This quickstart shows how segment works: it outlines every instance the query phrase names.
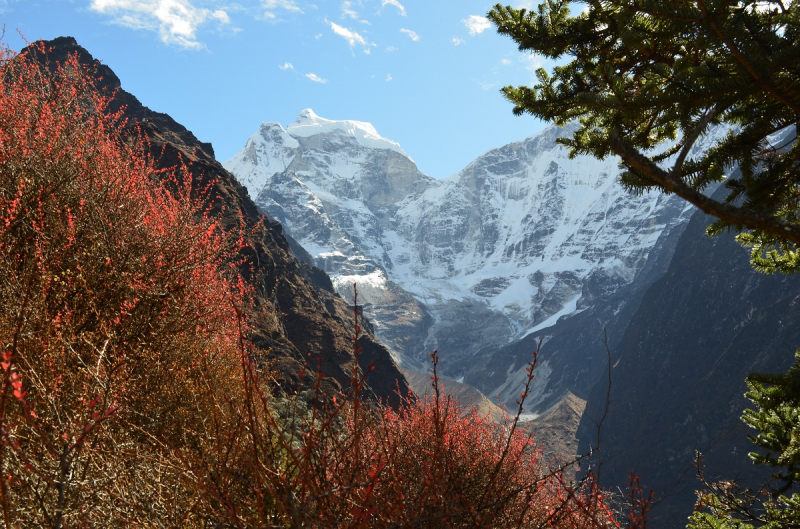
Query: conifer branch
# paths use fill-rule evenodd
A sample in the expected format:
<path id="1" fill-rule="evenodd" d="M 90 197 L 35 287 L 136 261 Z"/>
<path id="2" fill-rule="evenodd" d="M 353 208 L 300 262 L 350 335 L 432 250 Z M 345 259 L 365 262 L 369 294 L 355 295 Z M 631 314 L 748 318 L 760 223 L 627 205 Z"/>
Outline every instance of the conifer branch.
<path id="1" fill-rule="evenodd" d="M 622 159 L 625 164 L 667 191 L 675 194 L 691 203 L 707 214 L 712 215 L 729 224 L 736 226 L 746 226 L 751 229 L 757 229 L 776 236 L 800 246 L 800 228 L 789 223 L 778 219 L 768 213 L 735 206 L 719 202 L 708 197 L 688 185 L 682 180 L 662 169 L 622 139 L 617 129 L 612 129 L 611 136 L 611 144 L 614 151 Z"/>
<path id="2" fill-rule="evenodd" d="M 696 0 L 703 14 L 703 19 L 707 21 L 709 25 L 716 34 L 739 63 L 753 78 L 756 82 L 767 90 L 773 96 L 796 113 L 800 113 L 800 106 L 787 97 L 757 71 L 752 62 L 748 60 L 744 54 L 728 35 L 722 30 L 713 16 L 710 16 L 703 0 Z"/>
<path id="3" fill-rule="evenodd" d="M 683 164 L 691 149 L 699 137 L 706 129 L 711 122 L 719 113 L 719 106 L 714 106 L 706 112 L 692 131 L 684 140 L 684 145 L 671 171 L 672 177 L 677 179 L 681 177 L 681 171 Z"/>

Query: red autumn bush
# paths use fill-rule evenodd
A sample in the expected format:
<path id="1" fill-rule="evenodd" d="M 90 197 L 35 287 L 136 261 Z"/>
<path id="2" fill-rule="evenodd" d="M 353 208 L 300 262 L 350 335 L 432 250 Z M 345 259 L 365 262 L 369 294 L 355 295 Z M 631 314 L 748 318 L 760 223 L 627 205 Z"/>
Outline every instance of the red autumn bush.
<path id="1" fill-rule="evenodd" d="M 434 352 L 434 395 L 420 400 L 408 398 L 400 409 L 371 406 L 361 400 L 359 391 L 367 375 L 354 368 L 351 391 L 322 410 L 312 408 L 304 413 L 296 400 L 291 402 L 290 422 L 275 422 L 272 427 L 285 433 L 273 439 L 284 453 L 279 466 L 268 470 L 263 480 L 275 500 L 272 521 L 278 525 L 297 527 L 476 527 L 595 528 L 620 527 L 602 495 L 589 479 L 581 484 L 567 484 L 561 468 L 550 468 L 530 437 L 517 428 L 518 417 L 504 425 L 493 424 L 474 409 L 466 410 L 442 393 L 436 373 L 437 358 Z M 535 359 L 529 367 L 527 383 L 521 396 L 520 409 L 534 377 Z M 358 358 L 358 318 L 356 314 L 354 353 Z"/>
<path id="2" fill-rule="evenodd" d="M 0 409 L 0 502 L 5 526 L 105 525 L 122 523 L 185 524 L 205 511 L 197 486 L 203 472 L 190 471 L 186 462 L 205 461 L 205 471 L 227 463 L 206 458 L 225 431 L 234 429 L 235 413 L 218 412 L 243 401 L 239 331 L 246 290 L 225 263 L 238 246 L 189 194 L 190 179 L 184 174 L 155 171 L 139 136 L 119 115 L 107 112 L 109 96 L 98 93 L 92 76 L 74 60 L 48 67 L 4 49 L 0 63 L 0 335 L 2 351 Z"/>
<path id="3" fill-rule="evenodd" d="M 273 396 L 251 360 L 248 340 L 249 288 L 236 272 L 236 254 L 244 245 L 242 236 L 225 233 L 208 209 L 185 167 L 157 171 L 136 128 L 108 109 L 110 95 L 97 92 L 93 72 L 84 70 L 75 59 L 59 65 L 46 65 L 46 51 L 38 47 L 36 60 L 4 50 L 0 59 L 0 423 L 0 505 L 5 526 L 314 527 L 610 527 L 615 523 L 600 493 L 589 483 L 571 487 L 557 469 L 550 470 L 533 443 L 512 424 L 498 427 L 473 411 L 466 413 L 438 390 L 433 398 L 406 401 L 402 409 L 386 409 L 361 398 L 365 374 L 354 367 L 350 389 L 333 399 Z M 356 324 L 353 354 L 359 354 Z"/>
<path id="4" fill-rule="evenodd" d="M 532 441 L 519 431 L 511 433 L 501 425 L 493 424 L 473 410 L 464 412 L 453 400 L 442 397 L 429 397 L 398 410 L 385 409 L 356 421 L 351 407 L 346 409 L 347 433 L 331 439 L 323 454 L 315 458 L 311 473 L 300 477 L 298 500 L 305 509 L 303 523 L 321 527 L 555 527 L 571 528 L 613 527 L 613 516 L 590 487 L 574 491 L 564 482 L 561 472 L 549 468 Z"/>

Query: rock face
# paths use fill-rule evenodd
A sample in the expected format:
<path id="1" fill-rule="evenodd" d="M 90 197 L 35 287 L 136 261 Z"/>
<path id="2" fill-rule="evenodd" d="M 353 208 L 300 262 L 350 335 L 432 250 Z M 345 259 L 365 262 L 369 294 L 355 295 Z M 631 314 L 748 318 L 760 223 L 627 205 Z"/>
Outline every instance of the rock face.
<path id="1" fill-rule="evenodd" d="M 493 397 L 499 393 L 503 402 L 513 404 L 535 336 L 548 339 L 530 408 L 542 410 L 570 391 L 585 399 L 605 356 L 604 348 L 594 353 L 604 324 L 623 325 L 635 309 L 641 289 L 674 248 L 674 237 L 687 222 L 691 209 L 677 199 L 654 193 L 638 197 L 625 192 L 617 182 L 617 159 L 569 158 L 567 150 L 554 141 L 568 132 L 553 126 L 530 138 L 488 152 L 449 179 L 437 180 L 421 173 L 395 142 L 381 138 L 369 123 L 325 120 L 307 109 L 287 128 L 267 122 L 225 166 L 246 186 L 260 208 L 282 222 L 290 234 L 310 253 L 314 264 L 329 273 L 337 290 L 345 297 L 356 282 L 377 333 L 405 366 L 422 370 L 432 349 L 440 349 L 442 374 L 472 384 Z M 561 317 L 571 316 L 573 323 L 580 315 L 592 324 L 566 327 L 556 325 Z M 656 263 L 650 258 L 654 250 L 662 253 Z"/>
<path id="2" fill-rule="evenodd" d="M 252 248 L 242 266 L 242 274 L 256 286 L 256 301 L 260 315 L 255 318 L 254 342 L 282 379 L 279 384 L 286 390 L 302 389 L 304 383 L 299 375 L 306 361 L 315 371 L 318 364 L 327 378 L 326 387 L 331 391 L 348 386 L 353 357 L 350 337 L 353 327 L 353 312 L 345 301 L 335 293 L 329 278 L 325 273 L 296 258 L 279 222 L 266 217 L 261 228 L 256 228 L 249 239 Z M 64 37 L 45 42 L 50 62 L 62 61 L 70 54 L 77 54 L 81 63 L 97 69 L 101 87 L 115 93 L 110 110 L 124 108 L 125 116 L 139 123 L 150 144 L 155 159 L 160 167 L 174 167 L 182 161 L 189 164 L 194 189 L 201 189 L 210 184 L 209 197 L 213 197 L 212 210 L 218 213 L 226 212 L 225 222 L 230 226 L 236 226 L 240 211 L 246 226 L 255 226 L 263 219 L 243 186 L 215 160 L 211 144 L 199 142 L 192 133 L 165 114 L 155 112 L 143 106 L 133 95 L 121 89 L 120 81 L 110 68 L 99 63 L 71 37 Z M 368 332 L 361 340 L 363 351 L 361 362 L 364 368 L 371 364 L 376 366 L 368 379 L 370 395 L 387 400 L 394 400 L 396 390 L 407 392 L 407 384 L 386 349 Z"/>
<path id="3" fill-rule="evenodd" d="M 749 372 L 786 372 L 793 360 L 793 353 L 800 343 L 800 276 L 760 275 L 750 268 L 746 252 L 727 233 L 711 239 L 703 232 L 712 219 L 699 212 L 694 215 L 680 240 L 667 272 L 648 289 L 617 347 L 613 348 L 609 415 L 601 428 L 602 486 L 627 488 L 630 469 L 640 474 L 644 487 L 652 487 L 661 501 L 652 508 L 652 527 L 676 528 L 685 526 L 695 500 L 694 490 L 699 488 L 694 463 L 695 449 L 704 454 L 706 478 L 711 482 L 718 478 L 735 479 L 745 486 L 761 486 L 769 472 L 753 465 L 746 454 L 754 448 L 745 436 L 755 433 L 738 419 L 745 408 L 753 405 L 743 397 L 746 387 L 744 381 Z M 591 392 L 579 431 L 582 452 L 597 442 L 595 421 L 602 416 L 608 385 L 607 380 L 601 380 Z"/>

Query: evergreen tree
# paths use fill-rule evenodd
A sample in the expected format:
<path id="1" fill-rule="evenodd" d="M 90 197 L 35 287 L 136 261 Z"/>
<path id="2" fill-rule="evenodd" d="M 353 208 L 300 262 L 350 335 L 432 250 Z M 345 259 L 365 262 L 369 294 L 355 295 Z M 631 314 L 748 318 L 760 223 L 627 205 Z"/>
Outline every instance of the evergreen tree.
<path id="1" fill-rule="evenodd" d="M 723 529 L 732 528 L 749 529 L 754 527 L 779 528 L 800 528 L 800 496 L 797 492 L 796 484 L 800 483 L 800 350 L 795 355 L 795 363 L 787 374 L 753 373 L 746 379 L 749 390 L 745 395 L 759 408 L 745 410 L 742 420 L 759 431 L 758 435 L 748 437 L 761 451 L 749 454 L 755 463 L 767 465 L 777 469 L 773 475 L 778 486 L 771 490 L 756 490 L 742 489 L 733 482 L 725 481 L 707 485 L 706 490 L 699 493 L 698 510 L 692 515 L 689 529 Z"/>
<path id="2" fill-rule="evenodd" d="M 750 440 L 758 447 L 766 451 L 765 453 L 751 453 L 750 455 L 756 463 L 764 464 L 783 469 L 774 476 L 783 483 L 775 492 L 780 493 L 787 491 L 794 483 L 800 482 L 800 350 L 795 355 L 795 365 L 791 367 L 787 374 L 753 373 L 746 379 L 750 391 L 745 395 L 759 407 L 759 411 L 745 410 L 742 420 L 762 433 L 756 436 L 750 436 Z"/>
<path id="3" fill-rule="evenodd" d="M 588 0 L 586 10 L 571 17 L 569 0 L 545 0 L 535 12 L 496 5 L 487 15 L 501 33 L 509 36 L 524 50 L 556 59 L 572 59 L 550 72 L 539 68 L 535 86 L 503 87 L 502 92 L 514 105 L 515 114 L 527 113 L 561 125 L 579 118 L 582 127 L 572 137 L 559 140 L 575 154 L 589 154 L 601 158 L 614 154 L 621 158 L 623 167 L 622 184 L 639 193 L 653 188 L 676 194 L 720 219 L 708 229 L 713 234 L 729 227 L 740 232 L 738 240 L 752 249 L 752 262 L 760 271 L 800 271 L 800 219 L 798 215 L 800 152 L 795 128 L 800 116 L 800 2 L 790 0 Z M 725 173 L 737 165 L 743 177 L 726 181 L 729 193 L 724 201 L 713 200 L 701 193 L 708 185 L 725 179 Z M 691 148 L 714 125 L 728 126 L 728 135 L 704 154 L 696 154 Z M 668 151 L 654 155 L 650 149 L 668 140 L 677 140 Z"/>
<path id="4" fill-rule="evenodd" d="M 522 50 L 537 53 L 560 62 L 551 72 L 539 68 L 535 86 L 504 87 L 501 92 L 514 104 L 514 114 L 526 113 L 560 125 L 579 119 L 581 126 L 573 136 L 558 141 L 571 148 L 571 155 L 620 156 L 623 169 L 622 184 L 636 193 L 654 189 L 678 195 L 719 220 L 707 229 L 711 235 L 729 228 L 739 232 L 737 239 L 751 250 L 751 261 L 758 271 L 800 272 L 800 144 L 796 141 L 800 105 L 800 0 L 584 0 L 585 10 L 573 17 L 569 0 L 544 0 L 536 12 L 497 5 L 487 14 L 500 33 L 511 37 Z M 777 468 L 774 478 L 781 484 L 772 490 L 747 490 L 730 481 L 709 484 L 699 496 L 698 509 L 691 518 L 691 529 L 772 527 L 800 527 L 800 351 L 795 365 L 786 375 L 754 374 L 748 378 L 748 396 L 758 409 L 744 412 L 743 420 L 760 433 L 750 438 L 761 451 L 750 454 L 754 462 Z M 704 153 L 693 149 L 700 137 L 719 126 L 727 128 L 727 135 Z M 702 194 L 709 185 L 725 180 L 728 195 L 720 202 Z M 741 169 L 741 179 L 725 178 L 734 167 Z M 666 151 L 656 153 L 655 146 L 672 144 Z"/>

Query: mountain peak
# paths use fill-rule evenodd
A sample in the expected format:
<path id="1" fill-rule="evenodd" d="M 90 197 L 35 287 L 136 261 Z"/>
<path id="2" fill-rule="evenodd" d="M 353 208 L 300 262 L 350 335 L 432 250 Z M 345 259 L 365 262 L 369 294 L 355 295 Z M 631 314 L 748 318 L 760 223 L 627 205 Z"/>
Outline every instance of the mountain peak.
<path id="1" fill-rule="evenodd" d="M 292 137 L 306 137 L 338 131 L 353 137 L 359 144 L 365 147 L 379 149 L 389 149 L 408 157 L 398 143 L 382 137 L 370 123 L 351 120 L 330 120 L 320 117 L 312 109 L 308 108 L 301 111 L 296 121 L 287 126 L 286 130 Z"/>
<path id="2" fill-rule="evenodd" d="M 297 119 L 295 123 L 299 123 L 312 122 L 322 119 L 324 121 L 329 121 L 321 118 L 310 108 L 306 108 L 300 112 Z"/>

